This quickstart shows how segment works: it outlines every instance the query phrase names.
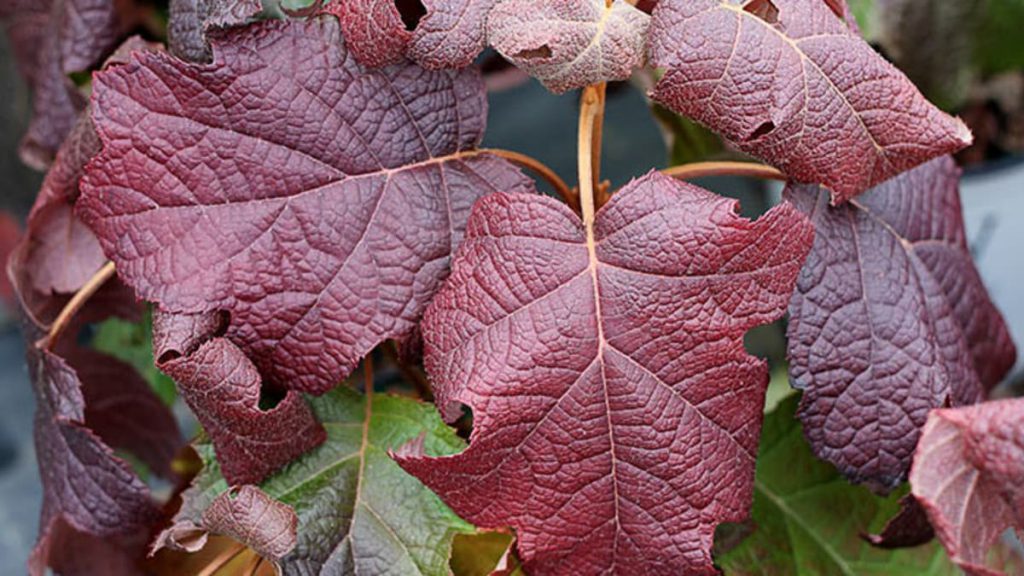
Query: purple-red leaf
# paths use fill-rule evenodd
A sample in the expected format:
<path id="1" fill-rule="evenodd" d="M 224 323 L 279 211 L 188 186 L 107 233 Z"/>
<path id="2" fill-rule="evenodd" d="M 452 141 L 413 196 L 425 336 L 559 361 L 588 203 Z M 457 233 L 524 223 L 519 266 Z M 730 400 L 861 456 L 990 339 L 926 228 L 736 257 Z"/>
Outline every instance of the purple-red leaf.
<path id="1" fill-rule="evenodd" d="M 958 192 L 959 170 L 947 156 L 903 174 L 840 207 L 829 207 L 827 193 L 814 186 L 793 186 L 786 192 L 787 198 L 812 219 L 817 231 L 815 244 L 800 277 L 790 308 L 789 340 L 790 372 L 794 386 L 804 390 L 800 411 L 807 437 L 817 455 L 835 464 L 848 477 L 885 491 L 906 478 L 920 429 L 932 408 L 973 404 L 1011 368 L 1017 356 L 1004 321 L 990 299 L 973 263 L 966 242 Z"/>
<path id="2" fill-rule="evenodd" d="M 226 535 L 242 543 L 256 551 L 261 556 L 275 561 L 281 559 L 295 548 L 298 519 L 295 512 L 288 506 L 272 498 L 255 486 L 243 486 L 218 495 L 203 513 L 202 518 L 203 524 L 214 533 Z"/>
<path id="3" fill-rule="evenodd" d="M 429 69 L 457 69 L 469 66 L 485 47 L 486 26 L 488 15 L 499 0 L 334 0 L 324 8 L 324 12 L 333 14 L 339 18 L 352 52 L 363 65 L 374 67 L 397 63 L 406 57 Z"/>
<path id="4" fill-rule="evenodd" d="M 644 63 L 649 16 L 624 0 L 618 0 L 609 6 L 602 0 L 504 0 L 491 11 L 488 21 L 488 41 L 506 58 L 541 81 L 548 89 L 558 93 L 606 81 L 629 79 L 633 69 Z"/>
<path id="5" fill-rule="evenodd" d="M 212 53 L 206 39 L 206 32 L 210 29 L 240 25 L 251 21 L 263 10 L 260 0 L 170 0 L 167 32 L 169 49 L 171 53 L 185 60 L 199 62 L 207 62 L 211 59 Z"/>
<path id="6" fill-rule="evenodd" d="M 971 134 L 963 123 L 945 114 L 927 102 L 904 75 L 878 55 L 837 14 L 825 0 L 783 0 L 739 2 L 735 0 L 662 0 L 654 10 L 650 38 L 650 55 L 653 65 L 667 69 L 652 96 L 676 112 L 696 119 L 726 137 L 740 149 L 768 161 L 799 182 L 822 183 L 832 191 L 835 203 L 842 202 L 893 176 L 937 156 L 957 151 L 971 142 Z"/>
<path id="7" fill-rule="evenodd" d="M 265 22 L 215 33 L 213 65 L 192 65 L 162 55 L 140 54 L 128 64 L 98 75 L 94 95 L 94 118 L 105 147 L 85 175 L 79 208 L 123 278 L 145 298 L 172 312 L 230 311 L 231 323 L 227 336 L 244 350 L 271 384 L 320 394 L 339 383 L 367 352 L 383 340 L 409 335 L 448 270 L 450 250 L 459 243 L 470 206 L 486 192 L 533 190 L 533 183 L 503 159 L 476 151 L 485 125 L 486 95 L 476 72 L 431 72 L 410 64 L 370 71 L 358 66 L 344 45 L 333 17 L 304 22 Z"/>
<path id="8" fill-rule="evenodd" d="M 654 172 L 624 187 L 597 215 L 592 231 L 565 205 L 540 195 L 492 194 L 476 205 L 448 282 L 428 309 L 423 326 L 428 366 L 440 406 L 450 420 L 461 402 L 473 408 L 474 430 L 468 450 L 448 458 L 427 458 L 408 448 L 397 456 L 401 465 L 434 490 L 461 516 L 484 528 L 513 527 L 518 535 L 518 549 L 530 574 L 636 573 L 649 574 L 714 574 L 710 551 L 716 524 L 743 520 L 749 509 L 767 375 L 766 363 L 744 352 L 743 333 L 781 316 L 812 238 L 811 224 L 790 206 L 783 205 L 754 223 L 736 215 L 736 203 Z"/>
<path id="9" fill-rule="evenodd" d="M 922 433 L 910 476 L 913 494 L 923 505 L 941 541 L 950 555 L 967 573 L 980 575 L 997 573 L 985 567 L 988 551 L 1008 527 L 1016 528 L 1020 535 L 1024 529 L 1024 400 L 1014 399 L 955 409 L 939 409 L 931 413 Z"/>
<path id="10" fill-rule="evenodd" d="M 216 314 L 180 315 L 154 312 L 154 355 L 157 359 L 157 367 L 177 382 L 179 391 L 194 413 L 213 443 L 225 478 L 232 484 L 257 483 L 268 475 L 324 441 L 327 436 L 298 392 L 288 392 L 275 407 L 265 410 L 260 408 L 261 378 L 253 364 L 237 346 L 219 335 L 224 323 Z"/>

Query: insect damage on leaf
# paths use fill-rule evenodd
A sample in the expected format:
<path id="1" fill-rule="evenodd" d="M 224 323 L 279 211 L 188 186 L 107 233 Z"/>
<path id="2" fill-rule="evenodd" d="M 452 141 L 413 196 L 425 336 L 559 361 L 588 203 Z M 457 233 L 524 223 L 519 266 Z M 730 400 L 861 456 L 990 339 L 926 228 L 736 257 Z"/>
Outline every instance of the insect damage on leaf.
<path id="1" fill-rule="evenodd" d="M 136 55 L 130 63 L 97 75 L 93 115 L 104 146 L 84 177 L 78 211 L 92 228 L 123 279 L 144 298 L 169 311 L 192 313 L 226 309 L 232 320 L 226 337 L 243 350 L 272 385 L 320 394 L 339 383 L 367 352 L 383 340 L 408 336 L 448 270 L 450 251 L 459 243 L 470 206 L 489 191 L 533 191 L 533 183 L 507 161 L 476 150 L 485 126 L 486 94 L 476 71 L 428 71 L 411 64 L 370 71 L 355 63 L 331 17 L 302 22 L 267 21 L 213 33 L 214 64 L 197 66 L 162 55 Z"/>
<path id="2" fill-rule="evenodd" d="M 251 362 L 237 346 L 219 335 L 223 324 L 220 315 L 214 313 L 190 315 L 155 312 L 153 324 L 153 345 L 158 367 L 178 384 L 178 389 L 213 442 L 225 477 L 233 484 L 255 483 L 324 441 L 326 435 L 299 393 L 290 390 L 274 408 L 261 409 L 261 377 Z"/>
<path id="3" fill-rule="evenodd" d="M 465 445 L 440 419 L 432 406 L 404 398 L 382 395 L 363 397 L 347 388 L 339 388 L 311 402 L 314 412 L 328 430 L 327 442 L 262 482 L 259 489 L 298 513 L 298 528 L 295 548 L 279 562 L 285 575 L 310 574 L 438 574 L 447 574 L 453 536 L 473 532 L 473 528 L 453 514 L 433 493 L 394 464 L 387 452 L 415 439 L 432 455 L 453 454 Z M 205 465 L 183 497 L 183 502 L 171 532 L 202 525 L 201 519 L 214 501 L 229 490 L 208 443 L 195 446 Z"/>
<path id="4" fill-rule="evenodd" d="M 650 36 L 651 63 L 667 70 L 653 92 L 654 99 L 677 112 L 695 119 L 723 135 L 742 150 L 771 162 L 796 181 L 822 183 L 832 191 L 835 202 L 842 202 L 895 175 L 935 157 L 957 151 L 972 142 L 967 126 L 930 105 L 907 78 L 872 50 L 824 0 L 784 0 L 737 2 L 730 0 L 664 0 L 653 11 Z"/>
<path id="5" fill-rule="evenodd" d="M 968 250 L 959 200 L 959 168 L 946 156 L 890 180 L 841 207 L 829 207 L 827 193 L 814 186 L 790 186 L 785 196 L 812 220 L 818 234 L 791 301 L 788 350 L 793 385 L 804 390 L 800 413 L 808 439 L 819 456 L 835 464 L 848 477 L 887 492 L 906 477 L 921 426 L 932 408 L 974 404 L 1012 368 L 1017 354 L 1004 321 L 989 298 Z"/>
<path id="6" fill-rule="evenodd" d="M 998 575 L 988 561 L 989 551 L 1006 529 L 1012 526 L 1020 536 L 1024 533 L 1024 445 L 1024 399 L 1011 399 L 955 409 L 941 409 L 932 411 L 921 435 L 910 476 L 913 493 L 925 509 L 938 536 L 953 560 L 970 575 Z M 1020 561 L 1011 573 L 1024 569 L 1024 561 Z"/>
<path id="7" fill-rule="evenodd" d="M 766 363 L 745 353 L 742 340 L 746 330 L 781 317 L 812 238 L 812 226 L 789 205 L 780 206 L 754 223 L 737 216 L 735 203 L 655 172 L 624 187 L 599 213 L 590 232 L 567 206 L 537 195 L 492 194 L 476 205 L 448 282 L 430 306 L 424 320 L 425 358 L 440 406 L 450 419 L 461 402 L 474 409 L 474 430 L 469 448 L 456 456 L 434 459 L 408 449 L 398 456 L 401 465 L 438 493 L 455 511 L 481 527 L 514 527 L 519 551 L 529 574 L 623 573 L 628 570 L 648 574 L 715 574 L 709 552 L 715 524 L 743 519 L 748 511 L 767 375 Z"/>
<path id="8" fill-rule="evenodd" d="M 572 2 L 552 2 L 548 0 L 505 0 L 492 9 L 488 22 L 488 40 L 503 56 L 538 79 L 553 92 L 560 93 L 610 80 L 626 80 L 644 60 L 649 16 L 624 0 L 619 0 L 608 6 L 604 0 L 587 0 Z"/>

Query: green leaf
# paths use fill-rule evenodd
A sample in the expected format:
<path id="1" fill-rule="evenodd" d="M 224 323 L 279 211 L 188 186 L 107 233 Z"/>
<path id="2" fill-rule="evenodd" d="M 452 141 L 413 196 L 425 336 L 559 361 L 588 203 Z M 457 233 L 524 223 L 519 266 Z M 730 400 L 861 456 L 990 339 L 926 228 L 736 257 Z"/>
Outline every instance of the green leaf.
<path id="1" fill-rule="evenodd" d="M 169 406 L 173 405 L 177 395 L 174 382 L 156 368 L 153 356 L 152 343 L 152 317 L 148 310 L 140 322 L 134 323 L 117 318 L 111 318 L 98 325 L 92 343 L 93 347 L 133 366 L 149 384 L 151 388 L 163 402 Z"/>
<path id="2" fill-rule="evenodd" d="M 328 441 L 261 483 L 260 487 L 269 495 L 293 507 L 299 518 L 297 548 L 281 562 L 285 574 L 343 574 L 447 575 L 453 536 L 475 532 L 475 528 L 455 515 L 440 499 L 391 460 L 388 452 L 422 436 L 426 453 L 437 456 L 455 454 L 465 449 L 465 442 L 443 423 L 432 405 L 401 397 L 379 394 L 368 398 L 342 387 L 308 402 L 327 431 Z M 183 506 L 175 520 L 175 526 L 190 523 L 201 525 L 201 514 L 212 500 L 229 488 L 216 463 L 212 445 L 202 441 L 195 446 L 205 466 L 183 497 Z"/>
<path id="3" fill-rule="evenodd" d="M 976 36 L 975 59 L 983 74 L 989 75 L 1024 67 L 1024 34 L 1020 33 L 1021 25 L 1024 20 L 1024 0 L 988 0 L 980 26 Z"/>
<path id="4" fill-rule="evenodd" d="M 727 575 L 802 575 L 911 576 L 959 574 L 937 542 L 910 549 L 884 550 L 873 547 L 858 536 L 862 533 L 877 533 L 898 509 L 898 501 L 905 490 L 882 499 L 865 488 L 848 484 L 832 466 L 815 458 L 810 451 L 794 414 L 800 396 L 794 395 L 783 400 L 775 411 L 766 417 L 756 472 L 752 533 L 734 548 L 718 556 L 717 561 Z"/>

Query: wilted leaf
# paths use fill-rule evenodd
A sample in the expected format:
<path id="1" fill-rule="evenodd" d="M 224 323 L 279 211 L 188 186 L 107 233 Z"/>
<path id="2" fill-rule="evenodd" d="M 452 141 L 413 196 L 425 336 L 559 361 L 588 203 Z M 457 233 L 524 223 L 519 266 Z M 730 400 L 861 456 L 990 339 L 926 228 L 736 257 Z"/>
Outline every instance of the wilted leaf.
<path id="1" fill-rule="evenodd" d="M 644 63 L 647 34 L 650 17 L 624 0 L 618 0 L 607 6 L 605 0 L 504 0 L 491 11 L 488 21 L 488 41 L 506 58 L 541 81 L 548 89 L 558 93 L 606 81 L 628 79 L 634 69 Z"/>
<path id="2" fill-rule="evenodd" d="M 913 492 L 925 509 L 941 541 L 954 561 L 970 574 L 999 574 L 985 564 L 989 550 L 1007 528 L 1012 527 L 1022 534 L 1024 530 L 1024 400 L 1012 399 L 956 409 L 933 410 L 922 433 L 910 478 Z M 1017 565 L 1017 570 L 1024 569 L 1022 563 Z"/>
<path id="3" fill-rule="evenodd" d="M 441 501 L 414 478 L 404 473 L 391 459 L 387 452 L 417 438 L 431 455 L 446 455 L 459 451 L 465 444 L 441 422 L 432 406 L 407 399 L 382 395 L 364 398 L 348 389 L 340 388 L 311 401 L 315 414 L 328 430 L 328 441 L 259 485 L 266 494 L 293 508 L 299 517 L 297 547 L 280 562 L 285 574 L 391 574 L 402 576 L 410 574 L 447 575 L 451 541 L 455 534 L 473 532 L 471 527 L 452 513 Z M 188 522 L 196 524 L 211 502 L 228 489 L 208 443 L 196 446 L 206 466 L 185 494 L 181 511 L 175 519 L 176 526 Z"/>
<path id="4" fill-rule="evenodd" d="M 268 21 L 215 33 L 213 65 L 192 65 L 161 55 L 138 55 L 128 64 L 97 75 L 94 97 L 95 121 L 105 147 L 85 175 L 79 211 L 101 239 L 106 254 L 117 263 L 119 273 L 144 298 L 174 312 L 228 311 L 232 320 L 227 337 L 245 351 L 272 385 L 319 393 L 334 387 L 378 342 L 410 334 L 448 269 L 449 252 L 459 241 L 472 202 L 492 190 L 532 190 L 534 184 L 504 160 L 475 150 L 484 130 L 486 101 L 482 83 L 475 72 L 429 72 L 410 64 L 369 72 L 354 63 L 332 18 L 303 22 Z"/>
<path id="5" fill-rule="evenodd" d="M 971 134 L 963 123 L 946 115 L 927 102 L 905 76 L 879 56 L 841 18 L 845 3 L 837 2 L 840 12 L 824 0 L 782 0 L 739 2 L 735 0 L 667 0 L 659 3 L 653 14 L 650 44 L 652 64 L 667 69 L 652 96 L 676 112 L 692 117 L 722 134 L 740 149 L 774 164 L 796 181 L 823 184 L 831 190 L 836 202 L 844 201 L 893 176 L 937 156 L 957 151 L 971 142 Z"/>
<path id="6" fill-rule="evenodd" d="M 740 576 L 818 576 L 822 575 L 877 576 L 954 576 L 957 572 L 937 543 L 906 550 L 884 550 L 874 547 L 860 537 L 862 533 L 879 530 L 899 507 L 899 495 L 880 498 L 864 488 L 850 485 L 832 466 L 817 459 L 809 449 L 794 414 L 798 399 L 792 396 L 766 417 L 757 464 L 753 512 L 753 531 L 739 546 L 716 558 L 726 574 Z"/>
<path id="7" fill-rule="evenodd" d="M 791 187 L 786 196 L 813 221 L 817 231 L 815 245 L 802 272 L 790 308 L 789 340 L 790 372 L 794 386 L 805 390 L 799 414 L 815 453 L 836 465 L 850 479 L 887 491 L 906 478 L 920 430 L 932 408 L 973 404 L 1013 366 L 1016 354 L 1005 323 L 992 303 L 974 266 L 966 241 L 958 193 L 959 171 L 949 157 L 938 159 L 881 185 L 842 207 L 829 207 L 827 194 L 816 187 Z"/>
<path id="8" fill-rule="evenodd" d="M 240 25 L 252 21 L 262 10 L 261 0 L 170 0 L 167 33 L 169 50 L 176 56 L 185 60 L 199 62 L 207 62 L 211 59 L 212 53 L 206 39 L 206 32 L 210 29 Z"/>
<path id="9" fill-rule="evenodd" d="M 711 539 L 717 523 L 742 520 L 750 504 L 754 461 L 768 376 L 766 363 L 744 352 L 743 333 L 781 316 L 812 238 L 811 225 L 790 206 L 780 206 L 753 224 L 735 214 L 736 203 L 654 172 L 626 186 L 598 213 L 592 231 L 564 204 L 538 195 L 494 194 L 477 203 L 449 280 L 430 306 L 424 320 L 425 357 L 441 410 L 451 419 L 461 402 L 473 408 L 474 428 L 469 449 L 453 457 L 435 459 L 407 450 L 398 460 L 468 520 L 484 528 L 513 527 L 527 574 L 635 573 L 642 574 L 712 574 Z"/>
<path id="10" fill-rule="evenodd" d="M 158 367 L 178 384 L 179 391 L 214 444 L 219 462 L 228 481 L 233 485 L 255 483 L 324 441 L 326 436 L 323 427 L 317 422 L 300 394 L 291 390 L 272 408 L 264 409 L 260 406 L 262 379 L 253 364 L 237 346 L 221 336 L 224 321 L 216 314 L 178 315 L 157 312 L 154 316 L 154 351 Z"/>

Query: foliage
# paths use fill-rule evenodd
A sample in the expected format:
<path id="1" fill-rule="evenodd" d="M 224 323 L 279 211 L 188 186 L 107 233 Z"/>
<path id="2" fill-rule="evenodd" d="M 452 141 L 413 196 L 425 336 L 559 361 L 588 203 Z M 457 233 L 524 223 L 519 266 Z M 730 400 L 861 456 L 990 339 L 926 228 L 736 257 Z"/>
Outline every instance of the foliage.
<path id="1" fill-rule="evenodd" d="M 44 47 L 16 54 L 36 100 L 22 156 L 49 171 L 9 268 L 22 311 L 37 401 L 36 436 L 44 493 L 41 530 L 29 571 L 71 573 L 501 574 L 928 573 L 1013 569 L 993 536 L 1009 525 L 1021 528 L 1021 422 L 1016 405 L 981 403 L 1014 362 L 1015 349 L 970 260 L 958 200 L 958 172 L 949 156 L 972 142 L 966 125 L 929 103 L 910 79 L 871 49 L 844 0 L 339 0 L 261 4 L 252 0 L 170 0 L 166 21 L 149 3 L 103 0 L 2 1 L 0 12 L 12 37 Z M 581 89 L 577 187 L 521 152 L 479 148 L 487 126 L 487 84 L 472 63 L 488 46 L 556 93 Z M 768 162 L 694 162 L 641 176 L 615 192 L 600 177 L 606 83 L 631 77 L 647 83 L 659 115 L 677 132 L 671 156 L 679 161 L 739 150 Z M 779 319 L 789 309 L 789 373 L 804 397 L 780 400 L 761 431 L 770 367 L 743 348 L 747 331 Z M 783 202 L 755 221 L 738 216 L 736 204 L 682 180 L 718 173 L 788 181 Z M 167 405 L 186 404 L 203 426 L 191 461 Z M 180 485 L 170 501 L 160 501 L 121 454 Z M 113 50 L 137 22 L 167 41 L 167 50 L 132 37 Z M 897 552 L 885 548 L 930 540 L 933 525 L 941 543 Z M 560 198 L 539 195 L 528 172 L 545 180 Z M 400 377 L 402 398 L 373 390 Z M 361 367 L 362 393 L 348 378 Z"/>

